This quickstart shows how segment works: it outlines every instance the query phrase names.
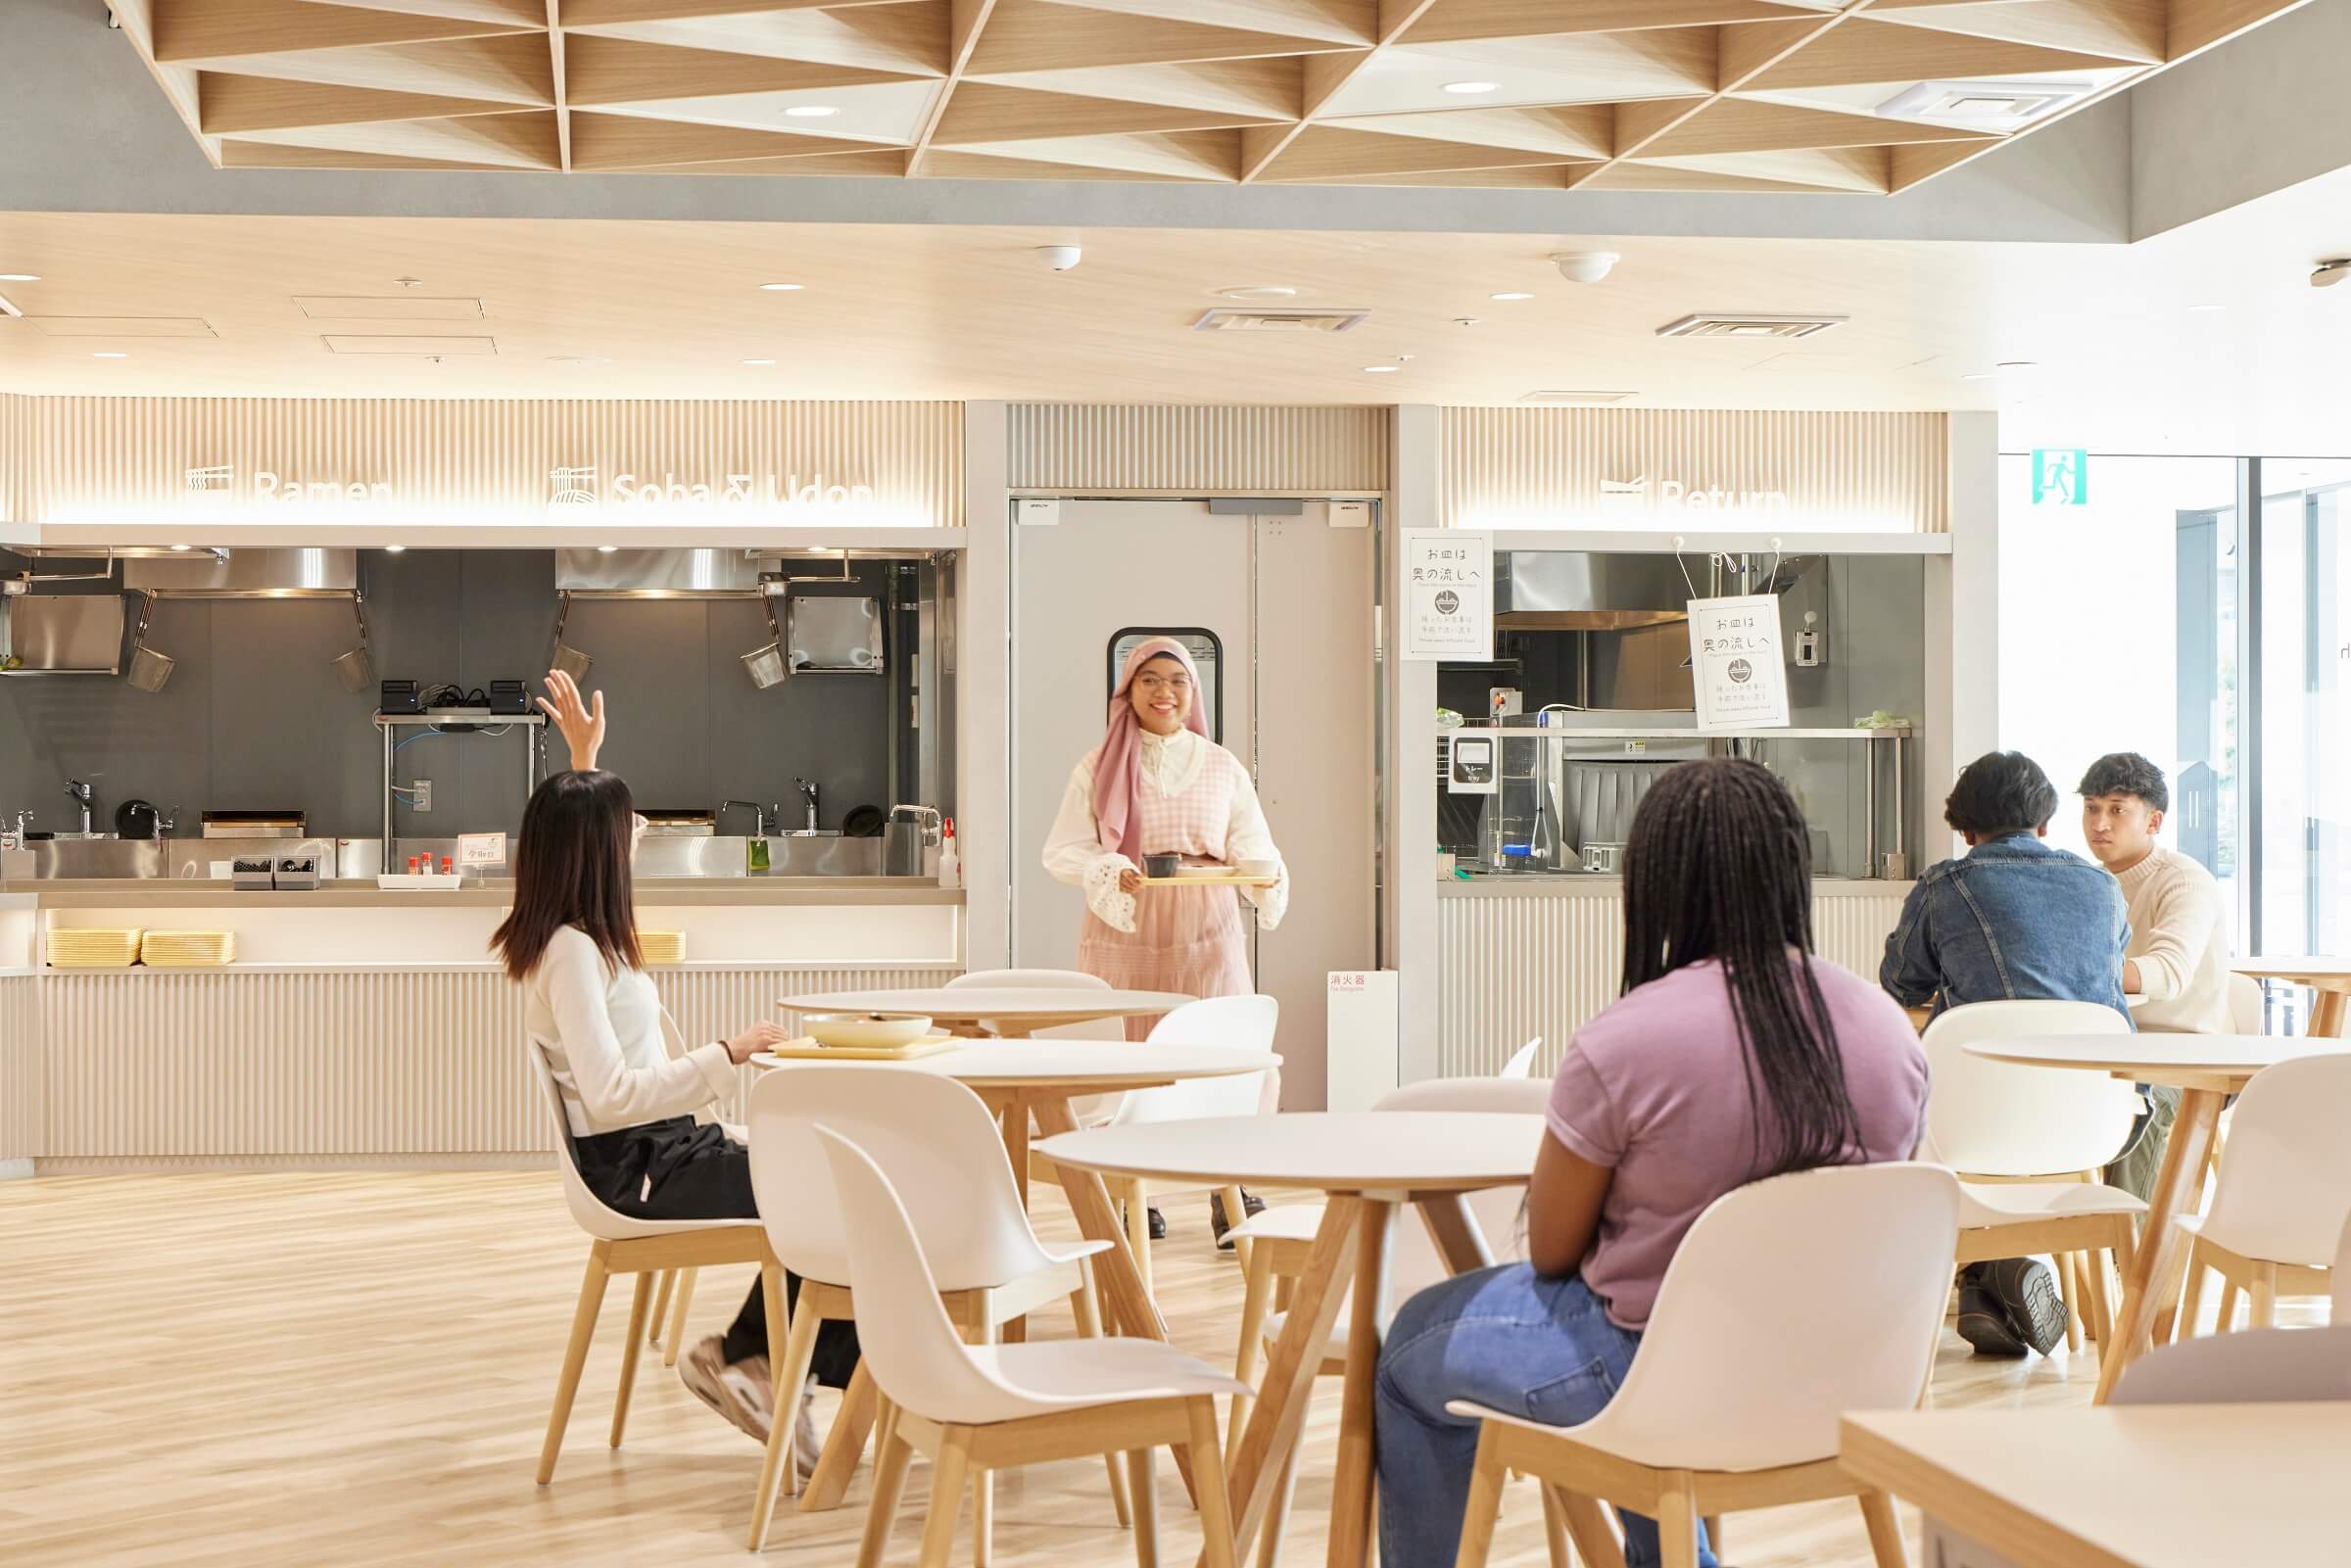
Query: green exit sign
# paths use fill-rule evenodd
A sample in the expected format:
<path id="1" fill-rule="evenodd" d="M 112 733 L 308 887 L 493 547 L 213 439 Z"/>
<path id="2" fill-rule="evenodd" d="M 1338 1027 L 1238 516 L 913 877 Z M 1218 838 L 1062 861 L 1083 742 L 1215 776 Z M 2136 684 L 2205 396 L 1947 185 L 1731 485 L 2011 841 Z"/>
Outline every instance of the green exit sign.
<path id="1" fill-rule="evenodd" d="M 2087 452 L 2081 449 L 2037 449 L 2032 451 L 2032 500 L 2034 504 L 2086 505 L 2088 499 Z"/>

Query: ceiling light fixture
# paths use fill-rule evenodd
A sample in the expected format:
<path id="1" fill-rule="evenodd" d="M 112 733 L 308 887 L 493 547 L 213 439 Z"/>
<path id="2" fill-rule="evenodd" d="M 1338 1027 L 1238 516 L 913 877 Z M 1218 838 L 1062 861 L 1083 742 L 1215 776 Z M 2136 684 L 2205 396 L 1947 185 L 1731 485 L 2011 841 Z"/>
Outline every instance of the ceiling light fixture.
<path id="1" fill-rule="evenodd" d="M 1375 364 L 1363 367 L 1364 373 L 1379 374 L 1392 373 L 1396 372 L 1400 366 L 1393 364 Z"/>
<path id="2" fill-rule="evenodd" d="M 403 553 L 407 548 L 406 545 L 392 544 L 383 546 L 386 553 Z"/>
<path id="3" fill-rule="evenodd" d="M 2344 277 L 2351 274 L 2351 259 L 2335 259 L 2323 261 L 2316 266 L 2310 275 L 2309 284 L 2315 288 L 2330 287 L 2342 281 Z"/>
<path id="4" fill-rule="evenodd" d="M 838 115 L 840 111 L 837 107 L 820 105 L 797 105 L 785 108 L 784 113 L 788 118 L 804 119 L 819 119 L 828 118 Z"/>
<path id="5" fill-rule="evenodd" d="M 1620 259 L 1619 253 L 1606 250 L 1557 252 L 1550 259 L 1563 277 L 1569 281 L 1584 284 L 1596 283 L 1606 278 Z"/>
<path id="6" fill-rule="evenodd" d="M 187 552 L 193 547 L 186 544 L 174 544 L 169 546 L 170 550 L 174 552 Z"/>
<path id="7" fill-rule="evenodd" d="M 618 546 L 606 545 L 597 546 L 598 553 L 614 553 L 618 549 Z"/>
<path id="8" fill-rule="evenodd" d="M 770 292 L 794 292 L 801 291 L 805 286 L 801 284 L 792 282 L 768 282 L 758 286 L 761 291 Z"/>
<path id="9" fill-rule="evenodd" d="M 2039 361 L 2032 361 L 2019 360 L 2015 361 L 1999 361 L 1995 366 L 1995 370 L 2022 370 L 2039 368 Z"/>
<path id="10" fill-rule="evenodd" d="M 741 361 L 744 366 L 773 366 L 777 361 L 772 358 L 758 357 L 760 358 L 745 358 Z"/>
<path id="11" fill-rule="evenodd" d="M 1489 296 L 1491 301 L 1505 303 L 1525 301 L 1535 297 L 1532 293 L 1521 291 L 1495 292 Z"/>
<path id="12" fill-rule="evenodd" d="M 2227 307 L 2222 303 L 2196 303 L 2185 307 L 2191 312 L 2214 312 L 2226 310 Z"/>
<path id="13" fill-rule="evenodd" d="M 1442 90 L 1450 94 L 1464 96 L 1488 94 L 1499 90 L 1499 82 L 1481 80 L 1466 80 L 1444 83 Z"/>
<path id="14" fill-rule="evenodd" d="M 0 273 L 0 281 L 11 282 L 34 282 L 41 281 L 41 275 L 18 272 Z"/>
<path id="15" fill-rule="evenodd" d="M 92 354 L 93 358 L 108 359 L 120 359 L 128 357 L 126 352 L 117 351 L 99 351 Z"/>
<path id="16" fill-rule="evenodd" d="M 1293 286 L 1275 285 L 1256 285 L 1229 288 L 1219 291 L 1219 297 L 1239 303 L 1284 300 L 1296 297 L 1301 291 Z"/>

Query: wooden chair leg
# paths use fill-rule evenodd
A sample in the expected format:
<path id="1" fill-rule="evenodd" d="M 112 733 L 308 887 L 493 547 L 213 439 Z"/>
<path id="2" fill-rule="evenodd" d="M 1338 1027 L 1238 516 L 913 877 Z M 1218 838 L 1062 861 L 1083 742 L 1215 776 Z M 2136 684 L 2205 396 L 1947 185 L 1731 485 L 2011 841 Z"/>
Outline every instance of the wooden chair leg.
<path id="1" fill-rule="evenodd" d="M 2233 1332 L 2235 1325 L 2236 1306 L 2242 1291 L 2237 1284 L 2224 1275 L 2219 1309 L 2214 1329 L 2216 1335 Z"/>
<path id="2" fill-rule="evenodd" d="M 1098 1339 L 1104 1336 L 1099 1294 L 1091 1259 L 1080 1259 L 1081 1283 L 1071 1299 L 1080 1338 Z M 1104 1455 L 1114 1508 L 1120 1529 L 1131 1528 L 1130 1497 L 1124 1465 L 1119 1455 L 1115 1452 Z"/>
<path id="3" fill-rule="evenodd" d="M 1885 1492 L 1866 1488 L 1859 1495 L 1858 1500 L 1863 1514 L 1874 1558 L 1877 1568 L 1909 1568 L 1901 1530 L 1890 1497 Z"/>
<path id="4" fill-rule="evenodd" d="M 1705 1533 L 1707 1548 L 1720 1560 L 1723 1552 L 1723 1515 L 1702 1517 L 1702 1525 Z"/>
<path id="5" fill-rule="evenodd" d="M 968 1428 L 947 1428 L 934 1469 L 932 1491 L 917 1568 L 946 1568 L 968 1471 L 972 1435 Z"/>
<path id="6" fill-rule="evenodd" d="M 1156 1496 L 1155 1449 L 1145 1448 L 1127 1451 L 1134 1523 L 1133 1534 L 1137 1568 L 1159 1568 L 1159 1548 Z"/>
<path id="7" fill-rule="evenodd" d="M 674 1366 L 684 1342 L 688 1314 L 695 1291 L 698 1268 L 687 1267 L 676 1271 L 677 1283 L 663 1349 L 663 1366 Z"/>
<path id="8" fill-rule="evenodd" d="M 1138 1179 L 1129 1178 L 1121 1183 L 1129 1248 L 1146 1294 L 1154 1293 L 1149 1218 L 1148 1185 Z"/>
<path id="9" fill-rule="evenodd" d="M 1220 1446 L 1215 1401 L 1207 1397 L 1187 1401 L 1191 1440 L 1188 1449 L 1204 1541 L 1201 1568 L 1235 1568 L 1235 1546 L 1223 1456 Z"/>
<path id="10" fill-rule="evenodd" d="M 636 1277 L 627 1335 L 624 1340 L 622 1363 L 609 1435 L 609 1447 L 616 1449 L 622 1445 L 654 1285 L 651 1273 L 639 1273 Z"/>
<path id="11" fill-rule="evenodd" d="M 2275 1326 L 2275 1313 L 2277 1295 L 2277 1265 L 2266 1263 L 2258 1266 L 2249 1292 L 2250 1307 L 2248 1326 L 2253 1329 L 2267 1329 Z"/>
<path id="12" fill-rule="evenodd" d="M 992 1557 L 992 1531 L 994 1489 L 994 1471 L 984 1467 L 977 1470 L 972 1479 L 974 1539 L 973 1549 L 974 1568 L 990 1568 Z M 997 1337 L 993 1326 L 984 1322 L 976 1326 L 970 1337 L 972 1343 L 984 1345 L 995 1343 Z"/>
<path id="13" fill-rule="evenodd" d="M 1559 1500 L 1556 1491 L 1552 1487 L 1538 1483 L 1542 1503 L 1548 1568 L 1575 1568 L 1568 1538 L 1565 1513 Z"/>
<path id="14" fill-rule="evenodd" d="M 2181 1305 L 2176 1323 L 2175 1342 L 2183 1342 L 2199 1333 L 2200 1310 L 2208 1270 L 2192 1246 L 2183 1285 Z"/>
<path id="15" fill-rule="evenodd" d="M 1605 1512 L 1599 1503 L 1588 1496 L 1553 1488 L 1576 1547 L 1588 1568 L 1626 1568 L 1621 1545 Z"/>
<path id="16" fill-rule="evenodd" d="M 1246 1200 L 1242 1189 L 1237 1183 L 1222 1189 L 1222 1199 L 1228 1228 L 1240 1226 L 1247 1218 Z M 1236 1261 L 1246 1270 L 1255 1245 L 1250 1239 L 1242 1238 L 1234 1242 Z"/>
<path id="17" fill-rule="evenodd" d="M 879 1420 L 875 1490 L 870 1502 L 857 1559 L 857 1568 L 880 1568 L 898 1506 L 912 1449 L 897 1434 L 897 1407 L 884 1400 Z"/>
<path id="18" fill-rule="evenodd" d="M 800 1512 L 818 1512 L 840 1507 L 846 1494 L 876 1419 L 878 1393 L 866 1360 L 860 1359 L 840 1403 L 817 1469 L 810 1477 L 797 1504 Z"/>
<path id="19" fill-rule="evenodd" d="M 1271 1248 L 1260 1249 L 1248 1263 L 1243 1308 L 1235 1365 L 1235 1378 L 1254 1388 L 1263 1348 L 1263 1331 L 1271 1291 Z M 1228 1451 L 1237 1448 L 1254 1401 L 1251 1395 L 1235 1395 L 1231 1400 Z"/>
<path id="20" fill-rule="evenodd" d="M 659 1346 L 662 1342 L 664 1330 L 668 1320 L 669 1306 L 680 1269 L 672 1268 L 659 1271 L 657 1287 L 648 1329 L 648 1343 Z"/>
<path id="21" fill-rule="evenodd" d="M 1298 1440 L 1292 1444 L 1282 1461 L 1275 1490 L 1266 1513 L 1260 1532 L 1259 1568 L 1278 1568 L 1296 1488 L 1300 1453 L 1304 1441 L 1303 1429 Z"/>
<path id="22" fill-rule="evenodd" d="M 1481 1429 L 1477 1453 L 1463 1520 L 1455 1568 L 1485 1568 L 1490 1555 L 1507 1473 L 1491 1429 Z"/>
<path id="23" fill-rule="evenodd" d="M 1692 1483 L 1688 1472 L 1667 1472 L 1659 1497 L 1656 1521 L 1660 1538 L 1660 1562 L 1663 1568 L 1698 1568 L 1697 1523 Z"/>
<path id="24" fill-rule="evenodd" d="M 537 1485 L 547 1485 L 552 1479 L 609 1277 L 606 1265 L 609 1244 L 600 1241 L 593 1246 L 584 1276 L 561 1370 L 536 1475 Z"/>
<path id="25" fill-rule="evenodd" d="M 819 1313 L 809 1308 L 804 1297 L 801 1310 L 793 1314 L 787 1345 L 781 1357 L 776 1359 L 771 1347 L 771 1363 L 775 1370 L 774 1394 L 771 1402 L 771 1431 L 755 1495 L 747 1544 L 752 1551 L 762 1550 L 776 1503 L 777 1494 L 785 1468 L 794 1463 L 793 1436 L 821 1323 Z"/>
<path id="26" fill-rule="evenodd" d="M 2077 1271 L 2077 1254 L 2064 1254 L 2057 1257 L 2060 1285 L 2066 1310 L 2065 1333 L 2067 1348 L 2070 1354 L 2079 1354 L 2083 1348 L 2083 1338 L 2080 1306 L 2083 1294 Z"/>

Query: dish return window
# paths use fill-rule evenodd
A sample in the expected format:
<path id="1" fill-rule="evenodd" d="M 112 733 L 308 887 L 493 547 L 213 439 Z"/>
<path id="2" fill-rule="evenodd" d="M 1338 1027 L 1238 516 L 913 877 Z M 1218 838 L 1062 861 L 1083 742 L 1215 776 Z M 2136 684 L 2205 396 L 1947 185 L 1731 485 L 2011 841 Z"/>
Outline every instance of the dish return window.
<path id="1" fill-rule="evenodd" d="M 1141 627 L 1121 628 L 1109 641 L 1105 700 L 1116 694 L 1120 675 L 1132 651 L 1145 641 L 1162 637 L 1178 641 L 1189 652 L 1198 671 L 1201 689 L 1195 693 L 1195 701 L 1205 704 L 1204 717 L 1212 740 L 1223 744 L 1223 643 L 1215 632 L 1199 627 Z"/>

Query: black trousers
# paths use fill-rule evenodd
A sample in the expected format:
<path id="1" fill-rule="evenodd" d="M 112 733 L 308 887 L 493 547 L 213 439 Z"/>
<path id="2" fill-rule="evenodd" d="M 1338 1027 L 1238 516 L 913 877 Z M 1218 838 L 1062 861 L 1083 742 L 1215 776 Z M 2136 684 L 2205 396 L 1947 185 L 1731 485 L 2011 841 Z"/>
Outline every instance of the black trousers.
<path id="1" fill-rule="evenodd" d="M 725 1135 L 721 1127 L 681 1117 L 572 1140 L 579 1168 L 588 1186 L 610 1208 L 630 1217 L 648 1220 L 756 1217 L 747 1150 Z M 811 1368 L 824 1387 L 845 1389 L 861 1355 L 853 1322 L 828 1320 L 819 1330 Z M 724 1338 L 724 1355 L 729 1364 L 770 1353 L 762 1290 L 756 1280 Z M 800 1280 L 787 1273 L 787 1300 L 796 1305 Z"/>

